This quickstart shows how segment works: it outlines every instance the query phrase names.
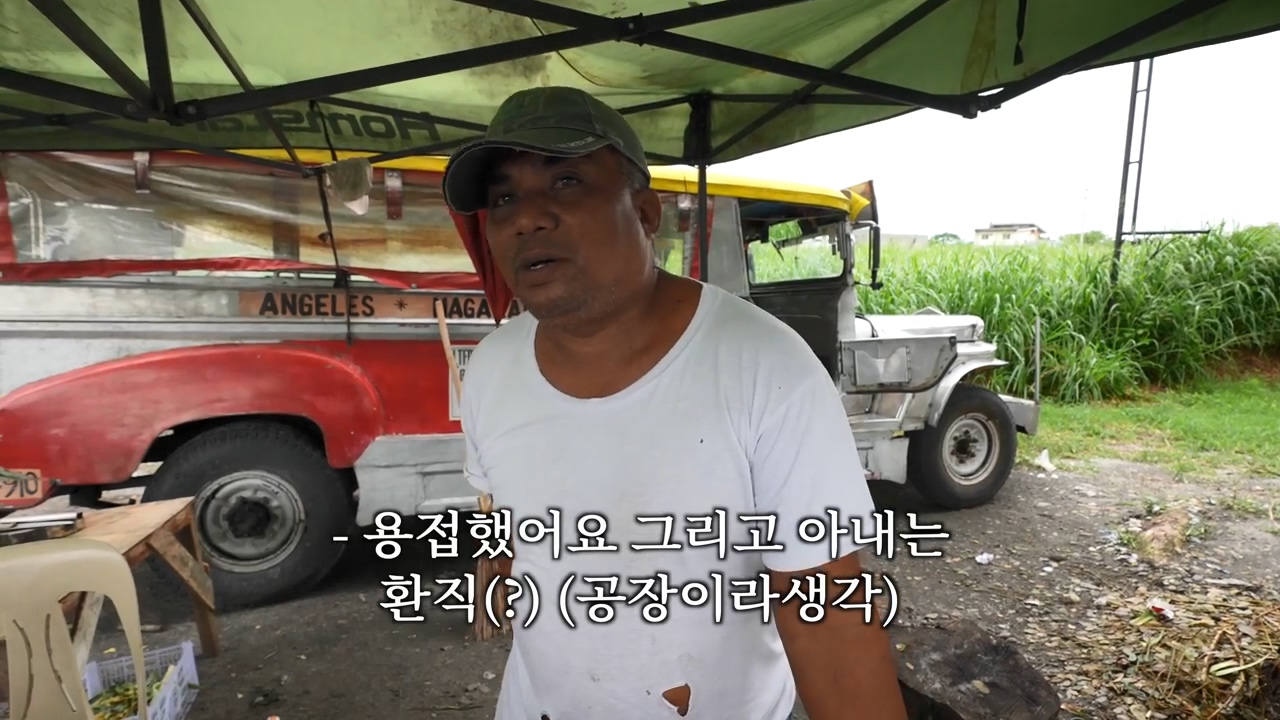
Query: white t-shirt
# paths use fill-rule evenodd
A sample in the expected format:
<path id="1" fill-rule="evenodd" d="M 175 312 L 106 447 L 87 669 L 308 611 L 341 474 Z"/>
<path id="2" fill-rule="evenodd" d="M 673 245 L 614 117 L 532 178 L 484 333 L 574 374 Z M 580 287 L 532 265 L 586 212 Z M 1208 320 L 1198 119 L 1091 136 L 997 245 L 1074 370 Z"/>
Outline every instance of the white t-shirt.
<path id="1" fill-rule="evenodd" d="M 689 686 L 688 720 L 785 720 L 795 703 L 795 684 L 775 625 L 759 610 L 734 609 L 760 603 L 768 570 L 794 571 L 816 567 L 857 549 L 849 534 L 841 534 L 835 553 L 827 539 L 809 543 L 799 539 L 800 520 L 836 508 L 847 530 L 851 516 L 870 529 L 875 509 L 836 385 L 799 335 L 765 311 L 714 286 L 704 284 L 698 308 L 688 328 L 665 357 L 635 384 L 605 399 L 577 399 L 559 392 L 541 375 L 532 349 L 536 320 L 525 312 L 486 337 L 472 354 L 465 376 L 462 421 L 467 440 L 467 474 L 472 484 L 511 512 L 514 550 L 513 577 L 526 583 L 523 593 L 512 596 L 514 639 L 499 697 L 496 720 L 647 720 L 678 715 L 662 696 L 667 689 Z M 570 552 L 563 548 L 579 544 L 579 517 L 592 513 L 607 520 L 605 539 L 619 551 Z M 560 512 L 559 560 L 553 558 L 552 541 L 526 542 L 552 508 Z M 614 602 L 612 614 L 597 608 L 594 623 L 580 598 L 597 594 L 623 596 L 636 603 Z M 737 545 L 769 544 L 767 521 L 740 521 L 739 515 L 775 516 L 773 540 L 783 551 L 733 551 Z M 728 551 L 722 554 L 702 517 L 718 521 L 722 510 Z M 684 545 L 685 550 L 634 550 L 630 546 L 666 543 Z M 537 612 L 527 628 L 533 593 L 527 579 L 537 588 Z M 665 616 L 645 590 L 665 599 Z M 570 574 L 577 575 L 566 594 L 561 590 Z M 567 625 L 561 610 L 566 607 L 576 627 Z M 588 535 L 599 530 L 595 522 L 585 522 Z M 673 517 L 667 538 L 662 516 Z M 582 578 L 618 580 L 591 584 Z M 664 588 L 685 591 L 663 597 Z M 688 548 L 691 540 L 710 544 Z"/>

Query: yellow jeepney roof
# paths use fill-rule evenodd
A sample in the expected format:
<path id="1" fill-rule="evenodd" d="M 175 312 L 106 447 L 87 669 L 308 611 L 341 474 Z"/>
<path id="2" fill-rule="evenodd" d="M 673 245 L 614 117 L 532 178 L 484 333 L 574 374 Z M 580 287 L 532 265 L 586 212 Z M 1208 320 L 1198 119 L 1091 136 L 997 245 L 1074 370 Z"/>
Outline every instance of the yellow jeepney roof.
<path id="1" fill-rule="evenodd" d="M 848 212 L 851 216 L 857 214 L 869 201 L 855 194 L 847 195 L 841 191 L 822 187 L 779 181 L 743 177 L 708 171 L 707 176 L 708 194 L 827 207 Z M 650 166 L 653 188 L 666 192 L 697 193 L 697 169 L 689 166 Z M 447 158 L 440 156 L 416 156 L 377 163 L 377 167 L 424 172 L 443 172 Z M 308 164 L 324 164 L 332 161 L 328 151 L 299 149 L 297 153 L 301 161 Z M 291 160 L 284 150 L 241 150 L 236 152 L 250 156 L 286 162 Z M 374 153 L 354 152 L 337 152 L 340 159 L 372 156 Z"/>

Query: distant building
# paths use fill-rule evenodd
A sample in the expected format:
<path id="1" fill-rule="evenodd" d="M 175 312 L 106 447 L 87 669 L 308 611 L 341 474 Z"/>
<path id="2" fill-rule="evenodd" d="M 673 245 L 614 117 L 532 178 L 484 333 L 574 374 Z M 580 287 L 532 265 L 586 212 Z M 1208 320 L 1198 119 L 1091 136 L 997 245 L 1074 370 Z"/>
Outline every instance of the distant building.
<path id="1" fill-rule="evenodd" d="M 975 245 L 1016 245 L 1036 243 L 1047 239 L 1047 233 L 1041 228 L 1034 224 L 1013 223 L 1009 224 L 992 224 L 987 228 L 975 230 Z"/>

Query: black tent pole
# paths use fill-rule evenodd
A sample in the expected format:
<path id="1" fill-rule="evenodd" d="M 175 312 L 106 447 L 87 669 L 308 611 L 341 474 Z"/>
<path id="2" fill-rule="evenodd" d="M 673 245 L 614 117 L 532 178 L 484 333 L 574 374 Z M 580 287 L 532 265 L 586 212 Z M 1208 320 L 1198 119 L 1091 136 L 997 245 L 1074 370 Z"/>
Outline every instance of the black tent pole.
<path id="1" fill-rule="evenodd" d="M 704 92 L 692 96 L 690 100 L 691 112 L 685 138 L 685 156 L 694 159 L 697 169 L 697 189 L 698 201 L 696 213 L 696 221 L 698 232 L 699 281 L 709 282 L 710 230 L 708 226 L 708 215 L 707 166 L 710 161 L 711 137 L 711 94 Z"/>

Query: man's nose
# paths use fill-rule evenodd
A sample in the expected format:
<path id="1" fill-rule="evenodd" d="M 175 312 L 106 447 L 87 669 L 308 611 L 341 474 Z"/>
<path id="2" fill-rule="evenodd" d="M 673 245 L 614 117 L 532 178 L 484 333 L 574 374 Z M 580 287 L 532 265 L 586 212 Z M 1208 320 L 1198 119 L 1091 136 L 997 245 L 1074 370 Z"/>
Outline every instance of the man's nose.
<path id="1" fill-rule="evenodd" d="M 540 194 L 529 194 L 524 196 L 516 207 L 513 225 L 518 237 L 524 237 L 554 229 L 557 224 L 557 219 L 553 206 L 546 197 Z"/>

